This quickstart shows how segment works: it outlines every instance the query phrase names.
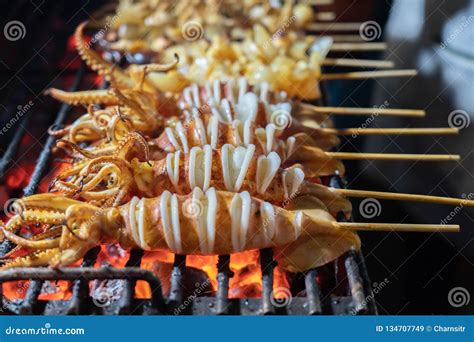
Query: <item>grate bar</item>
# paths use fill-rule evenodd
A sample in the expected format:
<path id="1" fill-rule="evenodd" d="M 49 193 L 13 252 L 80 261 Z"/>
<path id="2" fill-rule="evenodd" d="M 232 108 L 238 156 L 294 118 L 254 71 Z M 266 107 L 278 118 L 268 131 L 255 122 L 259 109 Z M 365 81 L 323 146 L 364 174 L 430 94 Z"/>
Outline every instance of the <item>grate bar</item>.
<path id="1" fill-rule="evenodd" d="M 29 184 L 23 189 L 24 196 L 28 196 L 32 195 L 36 192 L 37 188 L 47 166 L 49 160 L 52 153 L 52 149 L 56 141 L 56 137 L 50 135 L 47 139 L 45 144 L 37 160 L 35 168 L 31 176 Z M 56 127 L 61 127 L 65 120 L 67 114 L 71 106 L 65 103 L 64 102 L 61 106 L 53 125 Z M 84 75 L 85 67 L 82 62 L 81 66 L 77 72 L 73 85 L 70 87 L 69 91 L 75 91 L 78 87 Z"/>
<path id="2" fill-rule="evenodd" d="M 88 281 L 93 280 L 112 280 L 121 279 L 125 280 L 129 279 L 142 280 L 146 281 L 150 286 L 152 295 L 150 300 L 152 307 L 160 309 L 163 313 L 164 303 L 160 281 L 156 278 L 152 272 L 135 267 L 121 268 L 106 267 L 96 268 L 86 267 L 88 268 L 63 268 L 57 269 L 29 267 L 20 267 L 5 270 L 0 273 L 0 289 L 3 282 L 9 281 L 26 280 L 30 279 L 41 280 L 75 280 L 82 278 Z"/>
<path id="3" fill-rule="evenodd" d="M 80 314 L 83 303 L 83 299 L 89 297 L 89 289 L 87 281 L 82 277 L 74 281 L 72 291 L 72 297 L 67 312 L 68 315 L 76 315 Z M 81 267 L 92 267 L 95 263 L 98 255 L 100 251 L 100 247 L 98 246 L 88 251 L 83 260 Z"/>
<path id="4" fill-rule="evenodd" d="M 347 256 L 344 262 L 346 267 L 348 280 L 351 293 L 353 299 L 353 303 L 354 309 L 357 314 L 367 314 L 366 295 L 365 297 L 363 282 L 359 270 L 357 262 L 354 255 L 354 251 L 350 251 Z"/>
<path id="5" fill-rule="evenodd" d="M 25 196 L 29 196 L 35 193 L 46 168 L 56 139 L 54 136 L 50 136 L 49 135 L 38 159 L 34 170 L 28 185 L 23 190 Z M 41 280 L 32 280 L 29 287 L 24 301 L 20 309 L 21 314 L 32 314 L 34 307 L 37 303 L 44 282 Z M 54 124 L 58 126 L 63 124 L 70 106 L 66 104 L 63 104 L 60 109 Z M 75 80 L 70 90 L 73 91 L 77 89 L 83 77 L 85 68 L 82 63 L 80 69 L 77 71 Z M 17 139 L 21 139 L 20 135 Z M 17 138 L 16 133 L 14 138 Z"/>
<path id="6" fill-rule="evenodd" d="M 31 315 L 34 313 L 34 309 L 38 303 L 38 297 L 41 293 L 42 288 L 45 280 L 32 280 L 28 288 L 26 295 L 20 308 L 20 315 Z"/>
<path id="7" fill-rule="evenodd" d="M 125 280 L 124 289 L 120 304 L 119 305 L 119 315 L 129 314 L 132 306 L 132 302 L 135 294 L 136 279 L 130 278 Z M 144 250 L 134 249 L 130 252 L 130 256 L 124 268 L 127 269 L 130 267 L 134 267 L 138 268 L 140 267 L 142 256 L 143 258 Z"/>
<path id="8" fill-rule="evenodd" d="M 269 248 L 260 250 L 260 260 L 262 276 L 262 313 L 265 315 L 275 314 L 275 308 L 273 304 L 273 287 L 274 271 L 275 263 L 273 260 L 273 253 L 272 249 Z"/>
<path id="9" fill-rule="evenodd" d="M 230 305 L 228 297 L 229 287 L 229 279 L 234 275 L 229 266 L 230 262 L 230 255 L 220 255 L 218 259 L 218 265 L 217 263 L 218 271 L 217 278 L 218 286 L 216 295 L 217 299 L 216 311 L 218 315 L 228 314 Z"/>
<path id="10" fill-rule="evenodd" d="M 367 271 L 361 275 L 361 269 L 358 267 L 365 268 L 365 263 L 362 257 L 358 258 L 356 257 L 362 253 L 354 251 L 349 251 L 344 261 L 344 264 L 346 269 L 349 286 L 353 302 L 353 308 L 357 314 L 366 314 L 371 313 L 376 314 L 376 307 L 372 306 L 369 311 L 366 299 L 370 297 L 373 298 L 373 294 Z M 330 185 L 337 188 L 347 188 L 347 183 L 343 178 L 336 176 L 331 178 Z M 345 222 L 343 221 L 353 221 L 352 217 L 348 220 L 345 217 L 342 213 L 338 217 L 338 221 Z"/>
<path id="11" fill-rule="evenodd" d="M 374 295 L 372 287 L 363 255 L 361 250 L 352 252 L 357 263 L 364 287 L 365 293 L 367 294 L 367 298 L 374 298 Z M 366 299 L 367 305 L 367 313 L 378 314 L 377 307 L 374 300 L 367 301 Z"/>
<path id="12" fill-rule="evenodd" d="M 181 255 L 175 254 L 175 256 L 172 273 L 171 274 L 171 284 L 170 289 L 169 302 L 174 306 L 178 306 L 182 304 L 184 295 L 183 282 L 186 264 L 186 255 Z"/>
<path id="13" fill-rule="evenodd" d="M 19 128 L 15 132 L 13 137 L 0 161 L 0 182 L 3 182 L 5 174 L 15 155 L 20 145 L 20 142 L 29 123 L 30 116 L 26 112 L 25 116 L 20 123 Z"/>
<path id="14" fill-rule="evenodd" d="M 305 273 L 305 284 L 306 292 L 308 299 L 308 311 L 309 315 L 317 315 L 322 313 L 321 296 L 321 292 L 319 286 L 317 282 L 317 269 L 312 269 Z"/>

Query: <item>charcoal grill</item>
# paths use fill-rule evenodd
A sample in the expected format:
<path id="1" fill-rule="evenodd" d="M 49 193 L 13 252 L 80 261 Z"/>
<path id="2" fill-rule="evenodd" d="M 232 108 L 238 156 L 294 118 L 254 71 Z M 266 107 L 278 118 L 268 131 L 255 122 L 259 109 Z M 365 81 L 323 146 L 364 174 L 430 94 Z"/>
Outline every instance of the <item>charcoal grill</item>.
<path id="1" fill-rule="evenodd" d="M 30 280 L 24 300 L 10 300 L 4 297 L 0 286 L 0 313 L 16 315 L 69 315 L 84 314 L 107 315 L 228 315 L 308 315 L 331 314 L 339 315 L 360 314 L 376 314 L 377 310 L 373 297 L 372 288 L 361 251 L 352 251 L 327 265 L 309 270 L 303 274 L 286 275 L 291 278 L 291 299 L 278 300 L 273 298 L 274 271 L 275 263 L 271 249 L 259 250 L 261 272 L 262 294 L 260 298 L 229 298 L 229 281 L 233 275 L 229 267 L 230 255 L 222 255 L 218 257 L 217 270 L 217 289 L 214 295 L 206 293 L 196 297 L 187 296 L 189 289 L 184 285 L 187 274 L 186 255 L 175 255 L 171 276 L 169 297 L 164 297 L 160 280 L 150 271 L 140 268 L 143 251 L 132 250 L 124 268 L 104 267 L 94 267 L 100 248 L 96 247 L 88 252 L 80 267 L 54 270 L 47 268 L 19 268 L 0 271 L 0 285 L 11 281 Z M 34 194 L 51 161 L 52 149 L 55 144 L 55 138 L 49 135 L 38 158 L 29 183 L 23 190 L 24 196 Z M 98 280 L 120 281 L 122 285 L 119 298 L 111 300 L 107 305 L 98 305 L 90 295 L 89 282 Z M 44 282 L 57 280 L 70 281 L 72 294 L 70 300 L 38 300 Z M 32 113 L 28 113 L 11 140 L 0 161 L 0 172 L 2 176 L 15 157 L 18 146 Z M 151 299 L 134 299 L 136 282 L 140 280 L 147 281 L 151 290 Z M 57 114 L 53 123 L 55 127 L 60 127 L 66 120 L 71 108 L 67 105 L 62 105 Z M 85 68 L 83 64 L 77 72 L 74 83 L 70 90 L 76 90 L 85 76 Z M 335 176 L 327 180 L 332 187 L 345 187 L 344 179 Z M 7 241 L 0 245 L 0 257 L 14 247 Z M 342 214 L 337 219 L 346 220 Z"/>

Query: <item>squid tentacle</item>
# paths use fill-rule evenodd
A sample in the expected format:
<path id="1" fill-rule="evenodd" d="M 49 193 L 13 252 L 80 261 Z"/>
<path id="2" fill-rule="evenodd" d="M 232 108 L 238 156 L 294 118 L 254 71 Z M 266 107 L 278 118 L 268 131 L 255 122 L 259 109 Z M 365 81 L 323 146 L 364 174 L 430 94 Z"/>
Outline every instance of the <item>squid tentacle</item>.
<path id="1" fill-rule="evenodd" d="M 44 95 L 48 95 L 61 102 L 76 106 L 77 105 L 102 104 L 100 105 L 115 105 L 119 103 L 118 99 L 114 96 L 110 94 L 107 90 L 91 90 L 70 92 L 55 88 L 48 88 L 44 93 Z"/>

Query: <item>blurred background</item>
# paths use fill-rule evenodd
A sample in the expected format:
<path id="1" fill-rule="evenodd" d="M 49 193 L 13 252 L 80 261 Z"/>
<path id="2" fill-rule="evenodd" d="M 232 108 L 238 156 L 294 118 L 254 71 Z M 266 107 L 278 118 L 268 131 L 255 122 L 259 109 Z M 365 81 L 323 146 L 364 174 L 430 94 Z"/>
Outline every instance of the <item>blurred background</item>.
<path id="1" fill-rule="evenodd" d="M 462 128 L 459 136 L 431 137 L 348 137 L 343 145 L 343 150 L 354 151 L 401 153 L 460 153 L 460 163 L 419 163 L 359 162 L 347 163 L 349 186 L 353 188 L 438 195 L 442 196 L 467 197 L 474 191 L 474 139 L 472 122 L 474 111 L 474 1 L 395 0 L 391 1 L 339 1 L 340 7 L 336 10 L 344 12 L 344 20 L 356 21 L 375 20 L 384 28 L 382 39 L 390 45 L 388 51 L 375 57 L 393 60 L 398 68 L 414 68 L 419 70 L 419 75 L 412 79 L 390 79 L 356 82 L 335 82 L 328 85 L 329 101 L 331 105 L 380 107 L 388 102 L 388 107 L 425 109 L 428 115 L 422 119 L 407 119 L 378 117 L 369 124 L 373 127 L 446 127 L 450 125 Z M 366 262 L 373 282 L 379 282 L 387 276 L 390 284 L 377 294 L 376 298 L 380 314 L 453 314 L 474 313 L 472 299 L 467 306 L 453 307 L 448 300 L 449 291 L 461 286 L 473 294 L 474 228 L 474 210 L 470 208 L 452 208 L 444 206 L 418 203 L 404 203 L 393 201 L 380 201 L 380 215 L 371 220 L 381 222 L 434 223 L 461 224 L 461 234 L 361 233 Z M 338 118 L 338 127 L 359 127 L 365 123 L 367 118 L 343 119 Z M 356 221 L 366 220 L 357 209 L 359 201 L 354 201 L 354 216 Z M 455 116 L 461 121 L 453 123 Z M 372 59 L 373 54 L 363 56 Z"/>
<path id="2" fill-rule="evenodd" d="M 389 59 L 396 63 L 396 68 L 415 68 L 420 71 L 418 77 L 370 81 L 335 81 L 323 85 L 328 105 L 426 109 L 427 117 L 423 119 L 392 119 L 378 117 L 370 123 L 370 127 L 447 127 L 458 115 L 463 120 L 457 127 L 462 128 L 459 136 L 432 137 L 384 136 L 375 138 L 351 137 L 344 138 L 341 149 L 347 151 L 423 153 L 460 153 L 463 160 L 454 163 L 378 162 L 347 162 L 349 188 L 462 197 L 474 193 L 474 165 L 473 142 L 474 125 L 470 123 L 474 114 L 474 0 L 447 1 L 439 0 L 336 0 L 336 4 L 326 8 L 337 13 L 338 20 L 351 22 L 378 21 L 384 33 L 379 39 L 388 42 L 390 48 L 384 53 L 347 53 L 344 57 Z M 372 282 L 380 283 L 386 278 L 390 281 L 375 297 L 380 314 L 465 314 L 474 312 L 474 299 L 459 308 L 449 303 L 448 294 L 457 287 L 466 288 L 469 294 L 473 295 L 474 229 L 474 210 L 427 204 L 380 201 L 380 212 L 373 222 L 450 223 L 460 224 L 463 230 L 457 234 L 440 234 L 362 233 L 363 250 Z M 47 128 L 54 118 L 58 105 L 42 95 L 43 90 L 52 85 L 59 75 L 72 82 L 80 61 L 69 38 L 76 26 L 104 5 L 106 1 L 71 1 L 20 0 L 1 3 L 2 18 L 1 26 L 3 31 L 8 21 L 17 20 L 26 26 L 24 37 L 16 42 L 5 38 L 5 34 L 0 34 L 0 124 L 3 128 L 15 113 L 25 111 L 30 100 L 35 107 L 34 116 L 27 118 L 34 129 L 23 138 L 21 156 L 22 168 L 8 168 L 9 172 L 24 172 L 33 168 L 37 154 L 45 140 Z M 367 117 L 337 118 L 336 125 L 340 127 L 360 127 L 366 124 Z M 23 177 L 13 177 L 19 184 L 0 185 L 0 198 L 2 203 L 7 200 L 5 187 L 22 189 L 22 182 L 27 183 L 27 171 Z M 14 137 L 14 129 L 0 134 L 0 154 L 6 153 L 4 148 Z M 354 200 L 354 216 L 356 221 L 367 221 L 358 210 L 360 201 Z M 344 71 L 348 69 L 326 68 L 330 72 Z M 28 116 L 21 114 L 18 120 L 23 120 Z M 1 178 L 13 179 L 6 173 Z"/>

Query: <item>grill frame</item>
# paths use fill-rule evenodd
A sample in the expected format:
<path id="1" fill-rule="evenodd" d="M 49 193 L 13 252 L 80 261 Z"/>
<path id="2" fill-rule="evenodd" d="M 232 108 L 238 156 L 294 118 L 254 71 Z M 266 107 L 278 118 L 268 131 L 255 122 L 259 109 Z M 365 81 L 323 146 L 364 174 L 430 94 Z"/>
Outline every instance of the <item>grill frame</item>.
<path id="1" fill-rule="evenodd" d="M 93 268 L 100 248 L 94 248 L 88 252 L 80 267 L 55 270 L 47 268 L 16 268 L 0 272 L 0 314 L 28 315 L 33 314 L 107 314 L 146 314 L 170 314 L 217 315 L 237 314 L 242 315 L 268 315 L 377 314 L 377 310 L 373 297 L 372 288 L 362 253 L 358 251 L 352 251 L 333 262 L 336 280 L 338 267 L 342 263 L 345 267 L 349 293 L 345 296 L 323 295 L 316 278 L 321 272 L 321 267 L 312 269 L 302 274 L 306 295 L 292 297 L 290 303 L 284 306 L 274 305 L 273 294 L 273 279 L 275 263 L 271 249 L 260 250 L 260 262 L 262 274 L 262 298 L 254 298 L 232 299 L 228 298 L 229 282 L 233 274 L 229 267 L 230 255 L 219 255 L 217 266 L 218 272 L 217 278 L 218 286 L 215 296 L 197 297 L 189 301 L 185 296 L 185 290 L 182 284 L 186 271 L 186 255 L 175 255 L 171 278 L 171 286 L 169 298 L 164 298 L 160 281 L 152 272 L 139 268 L 144 251 L 132 250 L 126 265 L 123 269 L 108 267 Z M 123 292 L 120 299 L 112 302 L 106 307 L 96 307 L 87 288 L 91 280 L 123 280 Z M 25 196 L 34 194 L 49 164 L 56 137 L 49 136 L 39 156 L 29 183 L 23 190 Z M 70 280 L 72 284 L 72 296 L 70 300 L 39 300 L 38 298 L 45 280 Z M 24 299 L 19 302 L 11 302 L 3 296 L 2 283 L 16 280 L 31 280 Z M 4 171 L 15 154 L 24 131 L 21 127 L 15 134 L 5 153 L 0 160 L 0 171 Z M 152 298 L 143 300 L 133 298 L 136 280 L 146 280 L 152 290 Z M 64 103 L 60 108 L 54 122 L 55 127 L 62 127 L 72 107 Z M 85 66 L 81 65 L 70 91 L 77 90 L 85 75 Z M 334 187 L 346 187 L 345 180 L 338 176 L 329 179 L 329 184 Z M 4 254 L 13 247 L 9 242 L 5 242 L 0 245 L 0 256 Z M 325 90 L 322 83 L 323 98 L 319 102 L 320 106 L 324 104 Z M 30 114 L 22 120 L 23 126 L 27 126 Z M 337 218 L 340 222 L 346 220 L 342 214 Z"/>

